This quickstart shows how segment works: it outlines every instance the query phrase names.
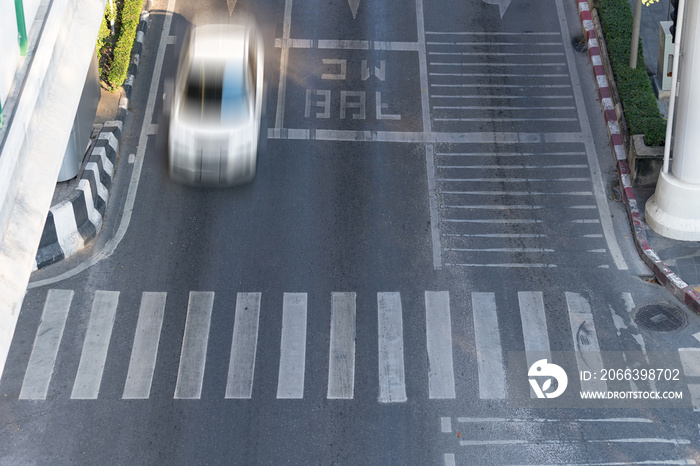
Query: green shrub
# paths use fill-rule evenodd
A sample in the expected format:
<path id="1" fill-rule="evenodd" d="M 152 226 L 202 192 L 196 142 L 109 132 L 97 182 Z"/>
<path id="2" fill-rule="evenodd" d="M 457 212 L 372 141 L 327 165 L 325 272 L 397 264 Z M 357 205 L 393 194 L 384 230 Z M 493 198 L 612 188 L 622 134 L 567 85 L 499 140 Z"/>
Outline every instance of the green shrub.
<path id="1" fill-rule="evenodd" d="M 110 28 L 108 23 L 106 15 L 101 22 L 96 46 L 98 55 L 102 53 L 103 48 L 107 45 L 109 39 L 110 33 Z"/>
<path id="2" fill-rule="evenodd" d="M 112 62 L 107 77 L 107 84 L 111 89 L 115 89 L 122 85 L 127 76 L 131 53 L 134 42 L 142 8 L 142 0 L 124 0 L 118 21 L 120 24 L 118 35 L 113 53 Z"/>
<path id="3" fill-rule="evenodd" d="M 639 59 L 637 69 L 629 68 L 633 19 L 632 8 L 627 0 L 600 0 L 598 10 L 612 68 L 625 117 L 631 134 L 643 134 L 647 145 L 654 146 L 664 144 L 666 127 L 666 120 L 660 113 L 652 86 L 643 64 L 643 51 L 640 39 L 638 54 Z"/>

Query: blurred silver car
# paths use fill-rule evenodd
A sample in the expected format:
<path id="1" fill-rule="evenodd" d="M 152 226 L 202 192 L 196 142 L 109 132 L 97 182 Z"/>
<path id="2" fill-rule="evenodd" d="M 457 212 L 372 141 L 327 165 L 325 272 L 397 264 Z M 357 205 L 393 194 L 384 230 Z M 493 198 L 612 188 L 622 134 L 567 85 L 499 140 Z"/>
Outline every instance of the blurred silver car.
<path id="1" fill-rule="evenodd" d="M 263 98 L 263 79 L 264 49 L 261 36 L 254 25 L 249 22 L 244 24 L 208 25 L 191 28 L 185 38 L 171 96 L 165 104 L 169 117 L 168 150 L 169 169 L 171 177 L 190 184 L 229 185 L 249 182 L 255 177 Z"/>

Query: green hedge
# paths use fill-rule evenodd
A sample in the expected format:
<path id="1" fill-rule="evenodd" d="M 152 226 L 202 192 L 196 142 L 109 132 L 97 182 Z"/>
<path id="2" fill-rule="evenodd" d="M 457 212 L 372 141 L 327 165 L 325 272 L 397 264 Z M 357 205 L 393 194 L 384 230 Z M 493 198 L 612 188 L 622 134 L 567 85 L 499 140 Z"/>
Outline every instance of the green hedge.
<path id="1" fill-rule="evenodd" d="M 610 59 L 625 117 L 631 134 L 643 134 L 647 145 L 656 146 L 664 144 L 666 128 L 666 120 L 660 113 L 652 86 L 643 63 L 643 54 L 642 45 L 640 39 L 638 54 L 639 59 L 637 68 L 633 69 L 629 67 L 633 18 L 632 8 L 627 0 L 600 0 L 598 11 L 601 22 Z"/>
<path id="2" fill-rule="evenodd" d="M 116 42 L 113 52 L 112 61 L 107 74 L 106 81 L 108 87 L 115 89 L 122 85 L 127 76 L 131 53 L 135 38 L 137 28 L 139 23 L 143 0 L 124 0 L 118 20 L 120 25 Z"/>

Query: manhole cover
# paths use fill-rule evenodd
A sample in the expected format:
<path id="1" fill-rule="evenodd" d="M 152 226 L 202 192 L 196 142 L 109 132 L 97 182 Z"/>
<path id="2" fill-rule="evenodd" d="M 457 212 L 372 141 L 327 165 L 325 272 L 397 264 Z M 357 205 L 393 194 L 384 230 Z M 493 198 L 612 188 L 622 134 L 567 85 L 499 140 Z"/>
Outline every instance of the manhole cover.
<path id="1" fill-rule="evenodd" d="M 587 43 L 584 39 L 583 36 L 577 36 L 572 40 L 572 44 L 575 50 L 582 53 L 587 51 Z"/>
<path id="2" fill-rule="evenodd" d="M 670 332 L 678 330 L 684 327 L 687 322 L 685 315 L 681 310 L 668 304 L 650 304 L 638 308 L 634 315 L 634 320 L 639 327 L 649 331 L 666 332 Z"/>

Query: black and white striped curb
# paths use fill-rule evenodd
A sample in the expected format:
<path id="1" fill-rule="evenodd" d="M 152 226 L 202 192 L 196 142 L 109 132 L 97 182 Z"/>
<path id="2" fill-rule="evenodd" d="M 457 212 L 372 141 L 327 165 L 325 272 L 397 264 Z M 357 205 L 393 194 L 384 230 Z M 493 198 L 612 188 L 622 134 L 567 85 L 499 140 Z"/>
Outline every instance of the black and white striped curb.
<path id="1" fill-rule="evenodd" d="M 115 172 L 119 149 L 119 141 L 128 112 L 128 108 L 148 26 L 151 1 L 149 0 L 141 13 L 127 78 L 123 85 L 124 92 L 121 98 L 115 121 L 109 121 L 104 124 L 90 155 L 77 187 L 65 201 L 51 207 L 47 217 L 34 264 L 34 270 L 59 261 L 76 253 L 95 237 L 102 227 L 102 221 L 109 198 L 109 192 Z"/>
<path id="2" fill-rule="evenodd" d="M 611 144 L 616 157 L 619 175 L 623 190 L 625 203 L 632 223 L 636 246 L 643 260 L 653 271 L 658 281 L 696 313 L 700 315 L 700 293 L 686 283 L 664 263 L 649 244 L 646 232 L 647 226 L 642 217 L 631 181 L 629 166 L 627 160 L 617 114 L 614 108 L 610 84 L 604 67 L 598 38 L 602 33 L 592 17 L 587 0 L 576 0 L 582 26 L 588 46 L 589 57 L 591 61 L 598 86 L 599 97 L 605 117 Z"/>
<path id="3" fill-rule="evenodd" d="M 73 254 L 84 247 L 100 231 L 109 196 L 109 191 L 114 175 L 119 143 L 123 125 L 122 121 L 110 121 L 105 123 L 96 141 L 77 187 L 67 199 L 50 208 L 35 261 L 35 269 L 54 263 Z"/>

